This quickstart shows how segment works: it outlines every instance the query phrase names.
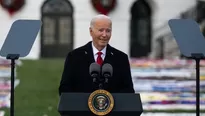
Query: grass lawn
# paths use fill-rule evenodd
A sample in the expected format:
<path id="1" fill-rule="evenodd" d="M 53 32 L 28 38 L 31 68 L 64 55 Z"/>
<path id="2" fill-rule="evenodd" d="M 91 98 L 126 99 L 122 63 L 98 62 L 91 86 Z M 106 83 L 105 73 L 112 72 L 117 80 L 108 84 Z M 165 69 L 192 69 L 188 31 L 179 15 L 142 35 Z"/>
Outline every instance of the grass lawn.
<path id="1" fill-rule="evenodd" d="M 20 79 L 20 84 L 16 87 L 15 92 L 15 116 L 59 116 L 59 113 L 57 112 L 58 98 L 59 100 L 58 92 L 58 88 L 61 77 L 61 75 L 63 67 L 64 60 L 47 60 L 41 59 L 43 60 L 22 60 L 23 65 L 21 67 L 17 67 L 17 78 Z M 10 116 L 9 110 L 10 109 L 6 109 L 6 116 Z"/>

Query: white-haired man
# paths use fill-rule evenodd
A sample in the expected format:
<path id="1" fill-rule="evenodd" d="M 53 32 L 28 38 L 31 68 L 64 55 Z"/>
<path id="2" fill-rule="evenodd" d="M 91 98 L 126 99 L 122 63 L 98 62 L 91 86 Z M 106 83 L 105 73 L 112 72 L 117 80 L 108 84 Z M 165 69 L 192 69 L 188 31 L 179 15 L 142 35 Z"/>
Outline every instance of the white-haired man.
<path id="1" fill-rule="evenodd" d="M 93 78 L 90 76 L 89 71 L 89 67 L 91 63 L 96 62 L 100 65 L 107 63 L 111 64 L 113 68 L 113 75 L 109 80 L 108 84 L 102 88 L 112 93 L 134 93 L 133 85 L 131 77 L 130 66 L 128 58 L 128 55 L 112 47 L 108 44 L 111 37 L 112 31 L 112 22 L 110 18 L 108 16 L 99 14 L 101 15 L 94 16 L 90 23 L 90 29 L 89 27 L 91 38 L 92 36 L 92 41 L 88 42 L 87 44 L 73 50 L 73 51 L 69 52 L 66 58 L 62 75 L 62 77 L 59 88 L 59 95 L 63 92 L 77 92 L 90 93 L 98 89 L 98 85 L 94 84 L 93 83 Z"/>

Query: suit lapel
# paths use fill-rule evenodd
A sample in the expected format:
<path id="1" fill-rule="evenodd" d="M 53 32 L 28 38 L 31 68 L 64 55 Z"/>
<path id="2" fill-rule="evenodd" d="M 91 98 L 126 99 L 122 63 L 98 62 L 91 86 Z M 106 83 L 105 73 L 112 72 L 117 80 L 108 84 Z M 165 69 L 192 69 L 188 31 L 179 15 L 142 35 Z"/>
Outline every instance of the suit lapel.
<path id="1" fill-rule="evenodd" d="M 89 64 L 93 63 L 94 62 L 95 62 L 93 54 L 92 46 L 91 45 L 91 41 L 84 46 L 85 47 L 84 51 L 85 57 Z"/>
<path id="2" fill-rule="evenodd" d="M 103 64 L 107 63 L 111 63 L 112 61 L 112 57 L 113 59 L 114 53 L 113 54 L 112 49 L 110 45 L 108 44 L 107 46 L 105 59 L 104 60 Z"/>
<path id="3" fill-rule="evenodd" d="M 93 51 L 91 43 L 91 41 L 87 43 L 84 47 L 84 53 L 85 57 L 89 64 L 94 63 L 92 62 L 96 62 L 95 61 L 93 54 Z M 114 54 L 112 50 L 112 47 L 108 44 L 107 46 L 105 59 L 104 60 L 103 64 L 106 63 L 111 63 L 112 61 L 112 57 L 113 59 Z"/>

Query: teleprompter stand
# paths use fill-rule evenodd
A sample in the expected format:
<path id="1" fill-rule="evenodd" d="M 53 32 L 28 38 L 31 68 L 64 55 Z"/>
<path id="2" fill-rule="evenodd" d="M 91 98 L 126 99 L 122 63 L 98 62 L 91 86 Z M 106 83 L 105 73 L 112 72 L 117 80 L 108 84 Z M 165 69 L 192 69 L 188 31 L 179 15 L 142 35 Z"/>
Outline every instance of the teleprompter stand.
<path id="1" fill-rule="evenodd" d="M 15 73 L 15 61 L 19 59 L 19 57 L 24 57 L 28 55 L 31 49 L 39 31 L 41 26 L 41 21 L 39 20 L 18 20 L 13 23 L 5 41 L 2 47 L 0 52 L 0 56 L 5 57 L 7 58 L 5 59 L 11 60 L 11 88 L 10 107 L 10 116 L 14 116 L 14 91 Z"/>
<path id="2" fill-rule="evenodd" d="M 194 20 L 190 19 L 173 19 L 169 20 L 169 25 L 172 32 L 180 50 L 183 55 L 188 58 L 193 59 L 196 61 L 196 116 L 199 116 L 200 114 L 200 60 L 205 58 L 205 41 L 204 37 L 201 32 L 199 26 Z"/>

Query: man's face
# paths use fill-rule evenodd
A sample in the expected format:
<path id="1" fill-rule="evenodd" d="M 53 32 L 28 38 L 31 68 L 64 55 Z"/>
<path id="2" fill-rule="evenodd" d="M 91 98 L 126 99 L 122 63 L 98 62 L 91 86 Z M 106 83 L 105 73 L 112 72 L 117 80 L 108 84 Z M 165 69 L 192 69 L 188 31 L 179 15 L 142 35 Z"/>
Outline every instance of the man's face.
<path id="1" fill-rule="evenodd" d="M 111 24 L 110 20 L 106 19 L 97 19 L 94 24 L 93 27 L 90 28 L 90 35 L 92 36 L 94 45 L 98 48 L 104 48 L 108 43 L 110 39 L 111 35 L 112 28 L 112 24 Z"/>

